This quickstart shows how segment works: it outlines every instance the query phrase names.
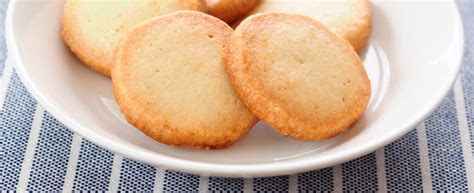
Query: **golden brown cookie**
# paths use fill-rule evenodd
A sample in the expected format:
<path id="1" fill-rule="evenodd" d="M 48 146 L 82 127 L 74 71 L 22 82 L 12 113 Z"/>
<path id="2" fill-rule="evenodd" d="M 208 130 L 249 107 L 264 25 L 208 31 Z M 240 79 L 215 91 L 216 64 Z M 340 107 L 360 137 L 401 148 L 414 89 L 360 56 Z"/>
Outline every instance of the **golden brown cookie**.
<path id="1" fill-rule="evenodd" d="M 129 122 L 147 135 L 160 142 L 171 145 L 199 148 L 224 148 L 236 142 L 245 135 L 257 120 L 236 95 L 224 70 L 223 50 L 225 41 L 229 38 L 233 30 L 225 23 L 214 17 L 197 11 L 180 11 L 175 13 L 157 18 L 140 25 L 132 30 L 119 44 L 116 51 L 112 75 L 113 88 L 118 105 Z"/>
<path id="2" fill-rule="evenodd" d="M 337 34 L 341 36 L 348 41 L 358 53 L 367 45 L 371 32 L 371 8 L 368 0 L 262 0 L 262 2 L 253 10 L 251 14 L 266 12 L 279 12 L 305 15 L 318 20 L 327 26 Z"/>
<path id="3" fill-rule="evenodd" d="M 362 115 L 368 103 L 370 96 L 370 83 L 362 63 L 358 56 L 347 42 L 314 19 L 304 16 L 281 13 L 264 13 L 248 17 L 238 26 L 228 42 L 225 57 L 226 70 L 229 75 L 234 89 L 250 110 L 261 120 L 270 125 L 281 134 L 302 140 L 320 140 L 330 138 L 344 132 L 356 122 Z"/>
<path id="4" fill-rule="evenodd" d="M 221 19 L 226 22 L 230 23 L 238 20 L 249 13 L 259 2 L 261 0 L 207 0 L 207 2 L 208 10 L 209 14 L 213 15 Z"/>
<path id="5" fill-rule="evenodd" d="M 136 25 L 151 18 L 184 9 L 204 11 L 206 8 L 202 0 L 126 0 L 114 1 L 92 0 L 69 0 L 65 3 L 62 24 L 62 35 L 65 42 L 71 50 L 82 62 L 106 76 L 110 76 L 110 68 L 113 49 L 126 32 Z"/>

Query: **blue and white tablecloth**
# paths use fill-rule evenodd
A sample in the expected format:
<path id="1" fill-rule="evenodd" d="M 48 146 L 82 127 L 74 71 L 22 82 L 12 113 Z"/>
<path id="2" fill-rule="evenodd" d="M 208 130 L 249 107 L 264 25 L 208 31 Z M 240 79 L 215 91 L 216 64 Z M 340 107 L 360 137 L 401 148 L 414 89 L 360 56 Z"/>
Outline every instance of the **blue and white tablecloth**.
<path id="1" fill-rule="evenodd" d="M 474 0 L 461 0 L 457 2 L 464 21 L 466 45 L 461 76 L 441 106 L 426 120 L 405 136 L 395 142 L 364 157 L 330 168 L 287 176 L 251 179 L 204 177 L 165 170 L 136 162 L 114 154 L 95 145 L 70 131 L 47 112 L 32 98 L 19 79 L 10 62 L 6 62 L 7 52 L 4 35 L 4 23 L 8 0 L 0 0 L 0 190 L 37 191 L 61 191 L 68 192 L 72 190 L 112 191 L 201 192 L 298 192 L 331 191 L 335 192 L 352 191 L 427 191 L 449 191 L 474 192 L 474 13 Z"/>

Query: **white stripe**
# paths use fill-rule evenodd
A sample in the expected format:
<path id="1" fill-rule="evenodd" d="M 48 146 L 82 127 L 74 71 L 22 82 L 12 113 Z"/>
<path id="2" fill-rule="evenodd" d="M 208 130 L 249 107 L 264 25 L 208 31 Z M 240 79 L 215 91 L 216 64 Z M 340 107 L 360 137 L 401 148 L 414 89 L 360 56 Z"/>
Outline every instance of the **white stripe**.
<path id="1" fill-rule="evenodd" d="M 164 177 L 165 175 L 165 170 L 162 168 L 156 167 L 154 188 L 154 192 L 157 193 L 162 192 L 163 188 Z"/>
<path id="2" fill-rule="evenodd" d="M 118 190 L 120 174 L 122 163 L 123 157 L 120 155 L 115 154 L 114 156 L 112 168 L 111 175 L 109 183 L 109 189 L 107 189 L 111 192 L 117 192 Z"/>
<path id="3" fill-rule="evenodd" d="M 20 192 L 24 192 L 26 191 L 30 173 L 35 152 L 39 135 L 40 133 L 42 120 L 44 115 L 44 108 L 40 105 L 38 104 L 35 111 L 34 118 L 29 136 L 29 137 L 25 153 L 23 162 L 21 168 L 21 170 L 17 187 L 17 191 Z"/>
<path id="4" fill-rule="evenodd" d="M 432 192 L 432 182 L 430 170 L 429 156 L 428 149 L 425 123 L 423 121 L 417 128 L 418 146 L 420 157 L 420 163 L 422 178 L 423 188 L 423 192 Z"/>
<path id="5" fill-rule="evenodd" d="M 244 178 L 244 185 L 243 189 L 244 187 L 243 192 L 245 193 L 249 193 L 253 192 L 253 178 Z"/>
<path id="6" fill-rule="evenodd" d="M 381 148 L 375 152 L 376 156 L 377 174 L 378 192 L 387 192 L 386 172 L 385 165 L 385 161 L 384 148 Z"/>
<path id="7" fill-rule="evenodd" d="M 0 110 L 4 109 L 3 108 L 3 106 L 7 92 L 8 87 L 11 80 L 13 69 L 12 61 L 9 59 L 8 58 L 5 64 L 3 73 L 1 78 L 0 79 Z"/>
<path id="8" fill-rule="evenodd" d="M 71 147 L 69 155 L 68 165 L 65 177 L 65 181 L 63 187 L 63 192 L 71 192 L 73 188 L 73 185 L 76 173 L 77 164 L 81 146 L 82 138 L 80 135 L 74 133 L 71 145 Z"/>
<path id="9" fill-rule="evenodd" d="M 199 183 L 199 193 L 206 193 L 208 192 L 209 178 L 210 177 L 204 176 L 200 176 Z"/>
<path id="10" fill-rule="evenodd" d="M 334 189 L 334 193 L 342 193 L 343 191 L 343 187 L 342 170 L 342 165 L 338 165 L 333 167 L 333 179 Z"/>
<path id="11" fill-rule="evenodd" d="M 474 192 L 474 162 L 473 164 L 474 159 L 471 146 L 469 128 L 467 121 L 467 117 L 465 109 L 465 105 L 464 96 L 461 80 L 460 81 L 459 77 L 454 86 L 454 92 L 456 107 L 457 116 L 460 133 L 462 148 L 463 155 L 465 166 L 466 171 L 468 188 L 469 192 Z"/>
<path id="12" fill-rule="evenodd" d="M 288 189 L 289 193 L 299 192 L 298 191 L 298 179 L 299 175 L 298 174 L 294 174 L 289 176 L 289 191 Z"/>

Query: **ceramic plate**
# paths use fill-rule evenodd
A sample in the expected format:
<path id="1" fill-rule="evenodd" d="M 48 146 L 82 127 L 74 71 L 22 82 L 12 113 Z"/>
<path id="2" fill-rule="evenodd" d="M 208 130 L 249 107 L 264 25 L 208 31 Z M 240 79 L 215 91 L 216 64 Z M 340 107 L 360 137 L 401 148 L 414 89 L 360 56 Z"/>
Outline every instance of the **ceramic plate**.
<path id="1" fill-rule="evenodd" d="M 360 54 L 364 62 L 372 84 L 373 94 L 367 110 L 361 120 L 346 133 L 330 140 L 315 142 L 302 142 L 280 136 L 268 126 L 259 122 L 246 137 L 230 148 L 222 150 L 195 150 L 174 148 L 155 142 L 128 124 L 123 117 L 114 101 L 110 79 L 106 78 L 84 66 L 71 54 L 60 38 L 60 22 L 64 0 L 11 0 L 7 20 L 7 40 L 10 54 L 16 62 L 16 71 L 33 96 L 55 117 L 72 130 L 92 142 L 111 151 L 141 162 L 183 172 L 205 175 L 248 177 L 283 175 L 328 167 L 360 157 L 386 145 L 407 133 L 433 111 L 449 91 L 458 73 L 463 52 L 463 31 L 461 21 L 454 1 L 371 1 L 373 12 L 373 33 L 368 48 Z"/>

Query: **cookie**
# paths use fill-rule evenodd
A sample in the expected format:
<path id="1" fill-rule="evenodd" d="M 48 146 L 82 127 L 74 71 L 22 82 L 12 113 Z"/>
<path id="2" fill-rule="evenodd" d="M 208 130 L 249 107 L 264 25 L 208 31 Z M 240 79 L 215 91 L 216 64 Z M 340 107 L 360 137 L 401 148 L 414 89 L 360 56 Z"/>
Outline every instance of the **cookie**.
<path id="1" fill-rule="evenodd" d="M 341 36 L 348 41 L 358 53 L 367 45 L 371 32 L 371 8 L 368 0 L 263 0 L 252 12 L 252 14 L 267 12 L 279 12 L 305 15 L 318 20 L 327 26 L 337 34 Z"/>
<path id="2" fill-rule="evenodd" d="M 305 16 L 280 13 L 265 13 L 252 16 L 243 21 L 237 28 L 229 40 L 224 54 L 226 70 L 229 75 L 234 89 L 250 110 L 262 121 L 270 125 L 280 133 L 287 136 L 301 140 L 317 140 L 328 139 L 346 131 L 361 117 L 368 103 L 371 93 L 369 80 L 362 63 L 357 54 L 348 43 L 322 24 L 311 18 Z"/>
<path id="3" fill-rule="evenodd" d="M 226 22 L 231 23 L 240 19 L 244 16 L 248 14 L 259 2 L 261 0 L 207 0 L 207 2 L 208 10 L 209 14 L 213 15 L 221 19 Z"/>
<path id="4" fill-rule="evenodd" d="M 198 148 L 224 148 L 236 142 L 245 135 L 257 120 L 253 115 L 244 105 L 234 92 L 224 68 L 223 49 L 225 43 L 233 31 L 226 23 L 212 16 L 197 11 L 180 11 L 175 13 L 157 18 L 140 25 L 128 33 L 118 46 L 115 54 L 112 75 L 113 88 L 117 103 L 128 122 L 152 138 L 160 142 L 171 145 Z"/>
<path id="5" fill-rule="evenodd" d="M 206 8 L 202 0 L 128 0 L 114 1 L 92 0 L 68 0 L 64 7 L 62 23 L 62 35 L 63 39 L 73 53 L 85 64 L 104 75 L 110 76 L 110 68 L 114 48 L 119 40 L 123 37 L 126 32 L 136 25 L 151 18 L 184 9 L 204 11 Z"/>

